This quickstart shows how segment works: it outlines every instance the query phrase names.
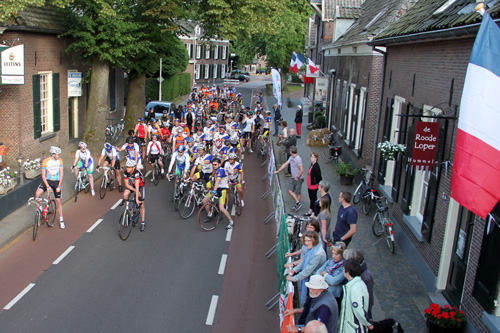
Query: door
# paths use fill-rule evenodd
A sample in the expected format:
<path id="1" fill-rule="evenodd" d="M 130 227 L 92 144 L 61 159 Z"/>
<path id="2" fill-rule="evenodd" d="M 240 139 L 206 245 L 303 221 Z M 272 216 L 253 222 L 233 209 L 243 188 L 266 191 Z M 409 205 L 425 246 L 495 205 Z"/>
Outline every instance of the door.
<path id="1" fill-rule="evenodd" d="M 458 219 L 459 228 L 458 228 L 455 236 L 454 249 L 451 260 L 446 288 L 443 294 L 453 307 L 454 306 L 459 307 L 461 300 L 466 273 L 470 245 L 472 236 L 474 216 L 470 211 L 461 206 Z"/>
<path id="2" fill-rule="evenodd" d="M 69 122 L 68 126 L 69 130 L 68 132 L 69 136 L 69 140 L 73 139 L 78 138 L 78 97 L 72 97 L 68 98 L 68 122 Z"/>

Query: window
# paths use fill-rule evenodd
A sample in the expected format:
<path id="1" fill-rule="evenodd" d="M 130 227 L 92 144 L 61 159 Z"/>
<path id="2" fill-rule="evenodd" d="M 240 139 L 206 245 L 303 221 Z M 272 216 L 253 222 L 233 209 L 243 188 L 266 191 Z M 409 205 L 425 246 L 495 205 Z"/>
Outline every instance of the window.
<path id="1" fill-rule="evenodd" d="M 60 129 L 60 116 L 59 93 L 59 73 L 46 72 L 42 72 L 36 75 L 33 75 L 33 105 L 34 127 L 34 139 L 39 138 L 43 135 L 55 132 Z"/>
<path id="2" fill-rule="evenodd" d="M 218 59 L 219 51 L 219 47 L 217 44 L 214 49 L 214 55 L 213 59 Z"/>
<path id="3" fill-rule="evenodd" d="M 355 120 L 355 116 L 358 100 L 358 96 L 356 93 L 356 86 L 355 84 L 351 84 L 349 88 L 350 90 L 350 94 L 348 107 L 347 114 L 347 119 L 345 131 L 346 134 L 345 137 L 346 140 L 349 145 L 352 143 L 352 133 L 353 121 Z"/>
<path id="4" fill-rule="evenodd" d="M 222 46 L 222 55 L 221 57 L 224 61 L 227 57 L 227 46 Z"/>
<path id="5" fill-rule="evenodd" d="M 209 78 L 209 74 L 210 66 L 209 64 L 205 64 L 204 79 L 208 79 Z"/>
<path id="6" fill-rule="evenodd" d="M 366 108 L 367 100 L 367 94 L 366 87 L 361 87 L 359 94 L 358 107 L 356 125 L 356 129 L 355 134 L 353 139 L 354 141 L 354 150 L 358 152 L 358 156 L 361 155 L 361 151 L 363 139 L 364 125 Z"/>
<path id="7" fill-rule="evenodd" d="M 186 50 L 187 50 L 189 59 L 191 59 L 192 55 L 191 54 L 191 48 L 192 44 L 185 44 Z"/>
<path id="8" fill-rule="evenodd" d="M 217 64 L 213 64 L 213 77 L 214 79 L 217 78 L 217 69 L 218 65 Z"/>
<path id="9" fill-rule="evenodd" d="M 393 111 L 391 117 L 391 125 L 389 133 L 388 141 L 395 143 L 397 143 L 399 138 L 399 133 L 401 117 L 396 115 L 402 113 L 402 106 L 405 101 L 404 97 L 396 96 L 395 95 L 393 107 Z M 387 161 L 387 166 L 385 176 L 385 186 L 389 186 L 392 187 L 393 177 L 395 170 L 395 161 Z"/>
<path id="10" fill-rule="evenodd" d="M 210 47 L 209 45 L 205 45 L 205 59 L 210 59 L 210 54 L 211 52 Z"/>
<path id="11" fill-rule="evenodd" d="M 202 45 L 196 45 L 196 59 L 201 59 L 202 47 Z"/>
<path id="12" fill-rule="evenodd" d="M 199 79 L 201 78 L 201 74 L 200 69 L 201 65 L 200 64 L 196 64 L 195 67 L 195 79 Z"/>
<path id="13" fill-rule="evenodd" d="M 221 64 L 221 74 L 220 76 L 222 79 L 225 78 L 226 70 L 226 64 Z"/>

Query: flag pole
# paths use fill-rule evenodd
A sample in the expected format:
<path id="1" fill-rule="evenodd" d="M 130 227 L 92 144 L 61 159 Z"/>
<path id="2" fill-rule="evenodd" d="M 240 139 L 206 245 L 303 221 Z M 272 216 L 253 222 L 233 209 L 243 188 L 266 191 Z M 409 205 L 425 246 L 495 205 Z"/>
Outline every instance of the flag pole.
<path id="1" fill-rule="evenodd" d="M 475 10 L 476 11 L 480 13 L 482 17 L 483 15 L 484 17 L 485 12 L 484 5 L 485 7 L 484 3 L 480 3 L 476 5 Z"/>

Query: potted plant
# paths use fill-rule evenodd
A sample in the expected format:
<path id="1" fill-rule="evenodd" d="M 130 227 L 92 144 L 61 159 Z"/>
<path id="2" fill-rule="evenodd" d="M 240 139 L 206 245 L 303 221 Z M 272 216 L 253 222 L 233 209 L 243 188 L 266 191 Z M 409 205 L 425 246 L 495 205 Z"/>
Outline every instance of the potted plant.
<path id="1" fill-rule="evenodd" d="M 32 160 L 28 159 L 23 163 L 23 167 L 26 179 L 33 179 L 37 177 L 37 176 L 41 174 L 41 162 L 40 158 L 39 158 Z"/>
<path id="2" fill-rule="evenodd" d="M 460 333 L 464 331 L 466 323 L 466 318 L 464 312 L 455 307 L 453 307 L 446 305 L 442 307 L 436 303 L 432 303 L 429 308 L 425 310 L 425 316 L 427 320 L 427 326 L 430 333 L 444 332 L 455 333 Z"/>
<path id="3" fill-rule="evenodd" d="M 406 148 L 404 145 L 391 142 L 387 141 L 380 143 L 378 143 L 377 148 L 381 150 L 383 157 L 386 161 L 393 160 L 395 160 L 398 154 L 404 152 Z"/>
<path id="4" fill-rule="evenodd" d="M 340 184 L 343 185 L 352 185 L 354 176 L 359 170 L 355 168 L 354 167 L 351 162 L 347 163 L 340 161 L 335 171 L 340 177 Z"/>
<path id="5" fill-rule="evenodd" d="M 0 171 L 0 194 L 5 194 L 9 191 L 15 187 L 17 178 L 16 179 L 17 173 L 18 172 L 14 172 L 9 168 L 11 167 L 8 167 Z"/>

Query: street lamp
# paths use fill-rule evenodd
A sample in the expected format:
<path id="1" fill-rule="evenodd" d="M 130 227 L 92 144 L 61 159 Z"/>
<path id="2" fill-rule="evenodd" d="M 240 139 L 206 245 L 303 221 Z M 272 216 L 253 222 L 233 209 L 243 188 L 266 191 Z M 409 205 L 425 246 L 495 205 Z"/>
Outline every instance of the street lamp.
<path id="1" fill-rule="evenodd" d="M 233 64 L 234 60 L 231 60 L 230 73 L 231 75 L 232 73 Z"/>
<path id="2" fill-rule="evenodd" d="M 19 165 L 18 176 L 18 183 L 19 185 L 23 185 L 24 181 L 23 166 L 24 158 L 20 152 L 17 159 L 18 167 Z"/>

